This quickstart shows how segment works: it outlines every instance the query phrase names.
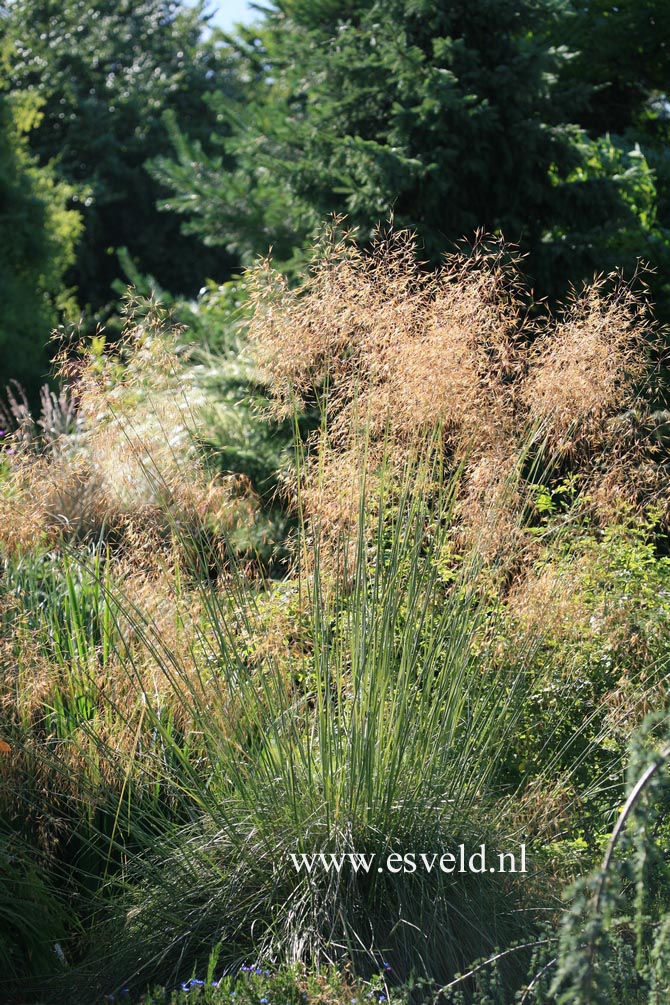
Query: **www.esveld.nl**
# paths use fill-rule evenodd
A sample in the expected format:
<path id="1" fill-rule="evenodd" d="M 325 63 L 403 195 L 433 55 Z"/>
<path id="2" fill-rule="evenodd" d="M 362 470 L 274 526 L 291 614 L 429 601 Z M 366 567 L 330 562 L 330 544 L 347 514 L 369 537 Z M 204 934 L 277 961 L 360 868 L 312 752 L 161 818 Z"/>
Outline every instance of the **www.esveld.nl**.
<path id="1" fill-rule="evenodd" d="M 367 854 L 352 852 L 338 854 L 334 853 L 291 853 L 290 857 L 296 872 L 314 873 L 319 871 L 340 873 L 344 870 L 368 873 L 376 868 L 379 873 L 387 872 L 391 874 L 410 874 L 422 871 L 429 873 L 438 871 L 446 874 L 459 873 L 527 873 L 525 844 L 519 845 L 518 851 L 491 853 L 488 857 L 485 843 L 469 854 L 462 843 L 452 852 L 420 853 L 393 853 L 378 857 L 376 853 Z"/>

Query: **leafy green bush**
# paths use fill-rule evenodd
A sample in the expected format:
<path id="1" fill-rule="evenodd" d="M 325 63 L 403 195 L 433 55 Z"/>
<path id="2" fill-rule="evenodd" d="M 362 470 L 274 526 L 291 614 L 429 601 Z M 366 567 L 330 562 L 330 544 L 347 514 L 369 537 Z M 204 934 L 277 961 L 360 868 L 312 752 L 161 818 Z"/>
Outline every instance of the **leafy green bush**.
<path id="1" fill-rule="evenodd" d="M 622 767 L 631 734 L 648 712 L 665 706 L 670 671 L 670 558 L 658 554 L 657 541 L 658 523 L 653 513 L 647 520 L 634 519 L 624 509 L 618 521 L 599 529 L 577 520 L 569 534 L 563 533 L 559 544 L 550 529 L 576 516 L 568 510 L 551 512 L 544 489 L 537 495 L 545 518 L 539 532 L 551 541 L 538 559 L 536 574 L 529 577 L 510 598 L 507 621 L 502 629 L 502 638 L 513 639 L 518 622 L 528 625 L 545 614 L 549 593 L 555 597 L 547 643 L 537 657 L 547 672 L 539 675 L 543 689 L 529 694 L 523 723 L 509 750 L 507 763 L 513 778 L 548 772 L 547 736 L 551 737 L 553 772 L 563 773 L 568 785 L 584 793 L 599 776 L 610 790 L 605 803 L 590 803 L 590 814 L 573 816 L 568 840 L 585 839 L 594 852 L 603 838 L 603 822 L 623 791 Z"/>
<path id="2" fill-rule="evenodd" d="M 0 79 L 0 206 L 11 239 L 4 240 L 0 249 L 0 297 L 3 307 L 0 323 L 0 390 L 13 379 L 24 382 L 32 395 L 38 390 L 48 368 L 47 344 L 52 330 L 63 317 L 70 318 L 76 306 L 70 292 L 65 289 L 64 277 L 67 269 L 74 259 L 75 248 L 81 229 L 80 216 L 65 206 L 72 192 L 69 186 L 57 181 L 53 170 L 47 166 L 39 169 L 28 151 L 26 134 L 40 117 L 40 105 L 30 101 L 12 102 L 5 93 Z"/>

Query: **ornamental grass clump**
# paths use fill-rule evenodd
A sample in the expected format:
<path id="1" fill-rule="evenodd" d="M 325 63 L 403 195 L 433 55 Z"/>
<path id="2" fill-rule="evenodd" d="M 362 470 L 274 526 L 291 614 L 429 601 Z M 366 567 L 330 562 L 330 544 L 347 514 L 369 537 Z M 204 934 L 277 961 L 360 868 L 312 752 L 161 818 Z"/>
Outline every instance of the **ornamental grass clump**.
<path id="1" fill-rule="evenodd" d="M 346 239 L 333 238 L 321 248 L 307 282 L 293 289 L 266 264 L 253 275 L 250 337 L 268 376 L 276 413 L 319 403 L 324 421 L 313 435 L 300 489 L 305 514 L 324 531 L 356 522 L 358 473 L 364 466 L 370 484 L 383 460 L 400 470 L 407 456 L 431 443 L 450 472 L 463 465 L 457 521 L 462 540 L 487 542 L 490 556 L 519 551 L 519 533 L 532 506 L 532 485 L 542 477 L 552 487 L 569 473 L 579 482 L 579 503 L 597 519 L 606 521 L 621 494 L 635 504 L 648 504 L 660 491 L 658 458 L 649 439 L 634 433 L 651 413 L 653 369 L 648 350 L 654 325 L 646 301 L 618 277 L 598 281 L 573 298 L 558 316 L 529 312 L 516 261 L 502 245 L 479 240 L 468 255 L 449 255 L 441 269 L 427 272 L 417 260 L 413 239 L 404 233 L 380 238 L 370 252 L 361 251 Z M 511 493 L 512 473 L 519 468 L 524 475 Z"/>
<path id="2" fill-rule="evenodd" d="M 502 612 L 480 588 L 481 561 L 474 550 L 455 577 L 446 574 L 441 561 L 457 495 L 457 480 L 446 481 L 431 503 L 435 533 L 426 541 L 425 477 L 437 482 L 440 474 L 408 466 L 400 482 L 380 480 L 371 503 L 378 515 L 373 550 L 369 549 L 366 487 L 360 486 L 361 509 L 353 540 L 341 539 L 342 587 L 321 580 L 319 538 L 312 535 L 312 554 L 298 585 L 306 597 L 302 613 L 303 646 L 288 665 L 271 650 L 250 660 L 247 639 L 257 634 L 255 604 L 243 608 L 211 590 L 200 593 L 207 617 L 201 645 L 211 656 L 212 677 L 205 696 L 188 689 L 188 659 L 170 660 L 170 672 L 190 706 L 205 758 L 197 770 L 173 757 L 182 789 L 201 810 L 188 825 L 177 828 L 132 866 L 123 927 L 112 925 L 103 959 L 95 958 L 90 966 L 108 989 L 132 979 L 142 984 L 170 972 L 176 981 L 221 940 L 222 961 L 227 968 L 252 957 L 315 964 L 350 961 L 364 975 L 386 957 L 400 976 L 417 969 L 430 978 L 445 980 L 468 963 L 532 929 L 533 910 L 546 901 L 536 864 L 527 874 L 447 874 L 437 867 L 399 875 L 384 867 L 389 854 L 458 852 L 461 843 L 471 853 L 486 844 L 491 855 L 519 849 L 524 837 L 499 773 L 532 677 L 539 636 L 518 640 L 514 663 L 496 660 L 496 624 Z M 297 870 L 291 856 L 373 854 L 372 870 Z M 213 713 L 232 694 L 234 712 L 224 724 Z M 147 719 L 161 729 L 147 694 Z"/>

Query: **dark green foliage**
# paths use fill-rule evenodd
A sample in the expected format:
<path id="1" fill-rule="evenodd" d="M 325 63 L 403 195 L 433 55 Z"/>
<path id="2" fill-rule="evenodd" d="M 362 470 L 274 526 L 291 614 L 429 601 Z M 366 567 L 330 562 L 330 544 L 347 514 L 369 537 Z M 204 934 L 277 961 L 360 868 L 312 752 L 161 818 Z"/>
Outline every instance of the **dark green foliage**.
<path id="1" fill-rule="evenodd" d="M 70 190 L 65 185 L 57 183 L 51 169 L 38 170 L 26 147 L 25 132 L 39 113 L 32 105 L 13 105 L 6 94 L 0 93 L 0 306 L 0 389 L 12 379 L 20 380 L 31 392 L 39 386 L 48 367 L 46 347 L 51 329 L 59 322 L 60 309 L 67 309 L 67 295 L 63 288 L 64 273 L 73 259 L 75 242 L 79 232 L 79 219 L 77 214 L 64 208 Z"/>
<path id="2" fill-rule="evenodd" d="M 76 203 L 84 213 L 85 231 L 72 281 L 78 286 L 80 300 L 96 309 L 111 299 L 110 282 L 122 273 L 113 251 L 124 246 L 165 286 L 177 292 L 195 293 L 206 274 L 224 274 L 229 266 L 225 256 L 208 254 L 199 244 L 180 236 L 176 219 L 157 212 L 155 204 L 162 192 L 143 168 L 148 157 L 168 148 L 169 140 L 161 118 L 166 109 L 173 110 L 183 127 L 203 136 L 213 125 L 201 98 L 219 80 L 217 59 L 211 46 L 199 41 L 203 23 L 202 5 L 192 9 L 172 0 L 70 0 L 44 3 L 33 0 L 11 0 L 7 28 L 14 43 L 11 61 L 11 84 L 15 91 L 35 93 L 43 104 L 41 120 L 31 137 L 31 146 L 42 165 L 56 157 L 58 175 L 77 186 Z"/>
<path id="3" fill-rule="evenodd" d="M 603 0 L 572 0 L 577 16 L 572 20 L 569 42 L 578 53 L 571 67 L 571 76 L 590 82 L 593 88 L 586 105 L 580 109 L 580 120 L 595 135 L 609 131 L 621 134 L 635 121 L 648 112 L 662 114 L 661 106 L 667 99 L 668 75 L 670 71 L 670 7 L 662 0 L 620 0 L 616 4 Z M 654 108 L 654 99 L 660 103 Z"/>
<path id="4" fill-rule="evenodd" d="M 425 256 L 433 262 L 477 228 L 500 233 L 530 253 L 528 268 L 539 293 L 562 296 L 569 280 L 578 281 L 611 261 L 607 255 L 641 253 L 651 193 L 646 191 L 649 165 L 631 158 L 628 146 L 614 152 L 591 143 L 573 122 L 575 95 L 584 105 L 589 86 L 562 83 L 569 53 L 560 44 L 570 10 L 562 0 L 437 5 L 419 0 L 309 4 L 281 0 L 258 33 L 245 32 L 235 42 L 229 58 L 243 84 L 243 101 L 218 92 L 209 102 L 233 134 L 217 137 L 221 156 L 189 143 L 171 126 L 178 159 L 158 158 L 153 174 L 175 192 L 165 205 L 190 217 L 186 229 L 249 260 L 272 247 L 277 260 L 288 262 L 328 212 L 343 213 L 365 243 L 376 225 L 394 213 L 396 224 L 417 229 Z M 233 157 L 237 169 L 225 170 L 225 158 Z"/>
<path id="5" fill-rule="evenodd" d="M 329 211 L 342 212 L 366 234 L 393 210 L 398 224 L 417 226 L 429 256 L 436 259 L 449 243 L 481 226 L 490 230 L 502 226 L 511 240 L 536 230 L 537 204 L 545 199 L 547 169 L 561 154 L 565 141 L 550 128 L 560 120 L 552 88 L 544 83 L 544 76 L 558 71 L 561 60 L 541 38 L 555 5 L 543 3 L 540 18 L 532 5 L 502 3 L 442 7 L 399 0 L 389 3 L 318 4 L 280 3 L 258 39 L 248 35 L 238 46 L 241 68 L 252 77 L 251 104 L 234 108 L 224 98 L 217 101 L 221 114 L 239 118 L 233 140 L 224 145 L 237 159 L 238 172 L 221 177 L 216 160 L 207 159 L 182 180 L 190 185 L 197 169 L 202 198 L 189 208 L 204 215 L 200 230 L 211 240 L 240 243 L 247 256 L 273 246 L 279 258 L 286 258 L 292 246 L 309 236 L 312 226 Z M 275 197 L 263 211 L 263 228 L 254 227 L 235 215 L 243 194 L 259 207 L 269 184 Z M 177 188 L 180 181 L 174 166 L 162 164 L 160 174 Z M 285 220 L 274 210 L 281 201 Z M 183 167 L 187 150 L 179 150 Z"/>
<path id="6" fill-rule="evenodd" d="M 667 90 L 670 77 L 670 6 L 663 0 L 623 0 L 616 5 L 604 0 L 573 0 L 576 16 L 565 27 L 562 39 L 575 54 L 566 69 L 566 84 L 587 98 L 575 106 L 575 121 L 585 128 L 593 140 L 627 153 L 630 159 L 621 163 L 622 171 L 630 176 L 636 167 L 642 184 L 629 189 L 629 202 L 642 225 L 638 230 L 627 228 L 621 239 L 603 249 L 602 266 L 629 265 L 636 254 L 657 270 L 648 279 L 659 315 L 666 321 L 670 316 L 670 227 L 670 107 Z"/>
<path id="7" fill-rule="evenodd" d="M 38 863 L 33 849 L 20 840 L 3 821 L 0 827 L 0 964 L 2 970 L 0 989 L 4 1001 L 8 1001 L 9 988 L 25 976 L 27 970 L 37 973 L 53 970 L 59 958 L 53 946 L 63 940 L 72 919 L 59 895 L 57 879 L 46 872 L 43 862 Z"/>

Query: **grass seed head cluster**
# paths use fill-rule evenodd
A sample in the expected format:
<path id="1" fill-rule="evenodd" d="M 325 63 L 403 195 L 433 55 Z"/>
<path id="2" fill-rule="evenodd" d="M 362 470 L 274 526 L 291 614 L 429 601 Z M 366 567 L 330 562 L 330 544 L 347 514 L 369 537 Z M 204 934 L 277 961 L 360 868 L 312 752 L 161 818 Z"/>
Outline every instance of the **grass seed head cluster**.
<path id="1" fill-rule="evenodd" d="M 601 520 L 608 518 L 619 495 L 638 502 L 658 489 L 641 440 L 622 433 L 621 416 L 632 410 L 650 411 L 643 394 L 652 369 L 647 356 L 652 321 L 643 300 L 620 279 L 599 280 L 574 298 L 558 316 L 529 312 L 516 261 L 501 245 L 480 240 L 469 254 L 451 255 L 437 272 L 421 268 L 412 239 L 404 234 L 381 238 L 371 252 L 363 252 L 346 239 L 334 239 L 322 249 L 307 283 L 292 289 L 267 265 L 256 272 L 253 298 L 256 310 L 249 332 L 269 377 L 277 411 L 318 403 L 322 413 L 322 427 L 313 435 L 310 456 L 302 472 L 302 503 L 313 522 L 332 532 L 356 522 L 362 470 L 371 484 L 383 465 L 402 471 L 408 457 L 430 446 L 451 472 L 462 464 L 459 523 L 463 536 L 498 556 L 505 547 L 515 554 L 520 522 L 530 503 L 518 471 L 530 482 L 555 478 L 569 470 L 580 482 L 581 498 Z"/>
<path id="2" fill-rule="evenodd" d="M 127 326 L 121 341 L 109 348 L 100 336 L 74 354 L 70 351 L 59 359 L 60 374 L 68 383 L 59 396 L 43 391 L 41 417 L 34 419 L 27 405 L 17 394 L 10 394 L 5 413 L 7 429 L 3 459 L 7 475 L 0 501 L 3 546 L 9 550 L 28 546 L 38 538 L 53 543 L 61 539 L 104 539 L 123 545 L 127 554 L 143 554 L 142 566 L 157 552 L 167 561 L 176 537 L 184 539 L 208 528 L 210 545 L 215 551 L 237 526 L 255 522 L 255 502 L 244 477 L 214 477 L 207 471 L 195 442 L 199 411 L 203 406 L 203 395 L 188 366 L 182 332 L 156 303 L 140 306 L 129 301 Z"/>

